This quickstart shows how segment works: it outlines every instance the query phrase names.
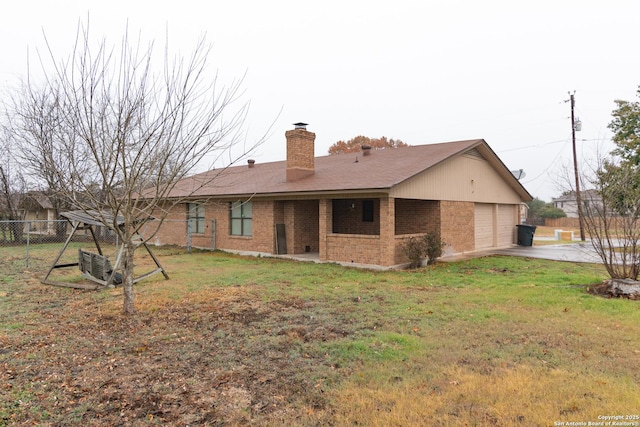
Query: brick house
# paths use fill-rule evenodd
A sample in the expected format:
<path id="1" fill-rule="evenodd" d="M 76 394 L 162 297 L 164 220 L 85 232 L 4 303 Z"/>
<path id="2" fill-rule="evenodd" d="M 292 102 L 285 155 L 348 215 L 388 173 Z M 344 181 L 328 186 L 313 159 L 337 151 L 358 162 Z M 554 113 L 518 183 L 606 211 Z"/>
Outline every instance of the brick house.
<path id="1" fill-rule="evenodd" d="M 299 122 L 294 129 L 286 132 L 287 160 L 261 164 L 249 160 L 247 165 L 206 172 L 181 180 L 170 196 L 179 198 L 191 193 L 188 202 L 177 206 L 170 212 L 169 219 L 187 220 L 188 227 L 170 221 L 164 223 L 157 236 L 157 243 L 184 244 L 189 227 L 192 246 L 267 254 L 304 254 L 325 261 L 393 267 L 409 262 L 402 250 L 402 243 L 410 237 L 423 235 L 428 232 L 438 233 L 446 244 L 445 255 L 514 245 L 521 203 L 533 199 L 483 139 L 380 150 L 365 147 L 358 153 L 314 157 L 315 135 Z"/>

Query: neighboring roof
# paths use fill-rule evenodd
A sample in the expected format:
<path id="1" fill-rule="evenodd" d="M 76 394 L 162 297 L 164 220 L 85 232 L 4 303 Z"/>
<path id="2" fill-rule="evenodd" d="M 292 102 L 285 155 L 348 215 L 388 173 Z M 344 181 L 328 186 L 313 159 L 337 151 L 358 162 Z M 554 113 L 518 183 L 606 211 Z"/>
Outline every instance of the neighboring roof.
<path id="1" fill-rule="evenodd" d="M 286 161 L 263 163 L 257 163 L 251 168 L 245 165 L 210 171 L 186 178 L 179 182 L 169 195 L 170 199 L 189 196 L 198 197 L 217 197 L 247 195 L 275 195 L 308 193 L 386 191 L 416 175 L 454 156 L 476 149 L 489 161 L 498 172 L 523 199 L 531 200 L 531 196 L 500 160 L 483 139 L 478 139 L 435 144 L 412 146 L 372 151 L 370 155 L 364 157 L 363 152 L 331 155 L 315 158 L 315 173 L 299 180 L 286 182 Z"/>
<path id="2" fill-rule="evenodd" d="M 22 209 L 27 209 L 38 210 L 42 209 L 46 210 L 51 209 L 55 209 L 49 197 L 45 193 L 38 191 L 33 191 L 24 194 L 19 198 L 21 205 Z"/>
<path id="3" fill-rule="evenodd" d="M 552 202 L 562 202 L 569 201 L 576 202 L 576 196 L 575 191 L 571 191 L 557 198 L 552 198 Z M 595 189 L 588 189 L 586 190 L 581 190 L 580 192 L 581 198 L 586 199 L 599 199 L 600 197 L 598 193 Z"/>
<path id="4" fill-rule="evenodd" d="M 32 198 L 44 209 L 54 209 L 54 207 L 50 199 L 46 194 L 41 193 L 37 193 L 32 195 Z"/>

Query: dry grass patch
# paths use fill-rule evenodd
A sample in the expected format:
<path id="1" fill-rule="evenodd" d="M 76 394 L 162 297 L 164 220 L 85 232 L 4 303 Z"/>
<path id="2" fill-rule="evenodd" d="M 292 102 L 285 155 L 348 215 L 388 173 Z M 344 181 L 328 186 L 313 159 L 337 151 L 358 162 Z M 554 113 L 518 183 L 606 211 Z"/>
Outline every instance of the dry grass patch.
<path id="1" fill-rule="evenodd" d="M 338 425 L 359 425 L 366 419 L 366 425 L 381 426 L 429 425 L 434 426 L 509 426 L 513 425 L 540 426 L 552 425 L 556 421 L 598 421 L 598 415 L 609 414 L 629 414 L 640 407 L 640 388 L 630 380 L 612 382 L 608 377 L 596 374 L 522 365 L 513 367 L 502 367 L 487 373 L 481 373 L 469 368 L 456 366 L 448 368 L 442 372 L 433 372 L 430 379 L 402 378 L 393 378 L 387 383 L 370 385 L 363 381 L 351 380 L 334 393 L 336 416 L 335 420 Z"/>
<path id="2" fill-rule="evenodd" d="M 320 389 L 332 375 L 330 367 L 324 364 L 324 356 L 307 347 L 305 340 L 335 339 L 341 335 L 327 333 L 323 325 L 307 322 L 303 316 L 297 316 L 298 323 L 285 314 L 299 311 L 305 303 L 295 299 L 266 304 L 249 290 L 229 287 L 215 292 L 187 294 L 182 301 L 169 302 L 146 299 L 135 317 L 125 318 L 116 312 L 113 302 L 70 299 L 56 310 L 29 314 L 29 323 L 20 328 L 27 335 L 11 333 L 2 336 L 5 352 L 0 355 L 2 370 L 0 377 L 2 404 L 0 408 L 0 424 L 83 425 L 152 425 L 157 423 L 176 425 L 214 425 L 223 420 L 232 425 L 247 424 L 256 419 L 269 422 L 291 412 L 295 413 L 326 404 Z"/>

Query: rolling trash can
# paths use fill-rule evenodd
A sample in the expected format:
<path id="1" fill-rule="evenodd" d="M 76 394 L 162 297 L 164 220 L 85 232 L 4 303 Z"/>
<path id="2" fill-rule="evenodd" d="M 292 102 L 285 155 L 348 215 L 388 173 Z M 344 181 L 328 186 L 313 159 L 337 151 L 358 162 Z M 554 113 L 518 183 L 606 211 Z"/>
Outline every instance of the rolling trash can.
<path id="1" fill-rule="evenodd" d="M 532 246 L 533 242 L 533 237 L 537 226 L 525 224 L 519 224 L 515 227 L 517 227 L 517 244 L 523 246 Z"/>

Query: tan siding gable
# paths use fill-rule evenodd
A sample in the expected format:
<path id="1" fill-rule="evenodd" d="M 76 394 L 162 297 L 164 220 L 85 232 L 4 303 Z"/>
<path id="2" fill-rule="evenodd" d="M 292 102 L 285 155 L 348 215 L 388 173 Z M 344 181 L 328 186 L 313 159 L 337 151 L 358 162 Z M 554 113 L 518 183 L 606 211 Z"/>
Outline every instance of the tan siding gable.
<path id="1" fill-rule="evenodd" d="M 481 157 L 463 154 L 434 166 L 423 172 L 392 188 L 390 196 L 398 198 L 407 198 L 441 200 L 501 203 L 517 204 L 521 201 L 519 196 L 505 181 L 489 163 Z"/>

